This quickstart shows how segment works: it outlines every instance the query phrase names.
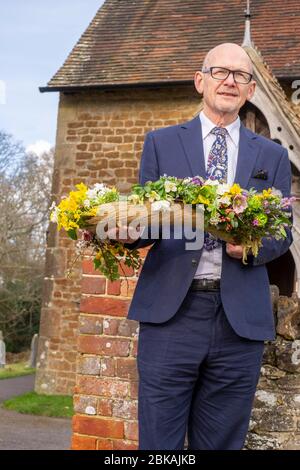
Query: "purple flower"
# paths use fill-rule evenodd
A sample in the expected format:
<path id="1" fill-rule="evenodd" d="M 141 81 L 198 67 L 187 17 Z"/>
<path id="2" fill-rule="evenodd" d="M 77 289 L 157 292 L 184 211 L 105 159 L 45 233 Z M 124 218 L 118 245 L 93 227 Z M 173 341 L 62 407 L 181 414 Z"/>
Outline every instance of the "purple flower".
<path id="1" fill-rule="evenodd" d="M 286 197 L 281 200 L 281 207 L 284 208 L 290 207 L 297 199 L 297 198 L 293 196 L 294 197 Z"/>
<path id="2" fill-rule="evenodd" d="M 253 227 L 254 226 L 258 226 L 259 225 L 259 221 L 256 219 L 255 218 L 252 222 Z"/>
<path id="3" fill-rule="evenodd" d="M 233 209 L 236 214 L 242 213 L 246 209 L 248 205 L 247 200 L 247 198 L 241 194 L 239 194 L 235 196 L 233 200 Z"/>
<path id="4" fill-rule="evenodd" d="M 202 180 L 199 176 L 196 176 L 192 178 L 191 183 L 195 185 L 201 186 L 203 185 L 203 181 Z"/>
<path id="5" fill-rule="evenodd" d="M 92 233 L 86 230 L 83 230 L 82 232 L 83 238 L 83 240 L 88 242 L 92 240 L 93 236 Z"/>

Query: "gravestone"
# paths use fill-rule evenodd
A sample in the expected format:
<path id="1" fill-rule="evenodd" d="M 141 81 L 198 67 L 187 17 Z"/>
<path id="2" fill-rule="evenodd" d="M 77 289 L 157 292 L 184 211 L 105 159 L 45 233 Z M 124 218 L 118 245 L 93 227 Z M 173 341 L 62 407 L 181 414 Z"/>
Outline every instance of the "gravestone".
<path id="1" fill-rule="evenodd" d="M 34 334 L 32 338 L 31 345 L 31 351 L 29 361 L 27 367 L 30 368 L 35 368 L 36 366 L 37 358 L 38 340 L 38 334 Z"/>
<path id="2" fill-rule="evenodd" d="M 6 347 L 4 342 L 3 337 L 2 331 L 0 331 L 0 368 L 4 368 L 6 364 Z"/>

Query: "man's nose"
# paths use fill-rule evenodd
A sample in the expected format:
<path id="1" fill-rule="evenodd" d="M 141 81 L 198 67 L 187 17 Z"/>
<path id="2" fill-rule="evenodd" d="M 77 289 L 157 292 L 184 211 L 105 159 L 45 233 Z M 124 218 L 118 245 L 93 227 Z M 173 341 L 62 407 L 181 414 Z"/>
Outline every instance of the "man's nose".
<path id="1" fill-rule="evenodd" d="M 234 72 L 230 72 L 228 76 L 224 81 L 224 83 L 230 86 L 234 86 L 235 84 L 233 73 Z"/>

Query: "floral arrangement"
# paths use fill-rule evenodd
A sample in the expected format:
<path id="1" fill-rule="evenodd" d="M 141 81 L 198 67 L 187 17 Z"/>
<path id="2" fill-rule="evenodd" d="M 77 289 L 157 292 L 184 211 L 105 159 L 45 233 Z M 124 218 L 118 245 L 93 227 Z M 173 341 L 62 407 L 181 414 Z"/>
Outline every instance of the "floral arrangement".
<path id="1" fill-rule="evenodd" d="M 119 193 L 115 187 L 110 188 L 102 183 L 97 183 L 90 189 L 82 183 L 76 185 L 76 191 L 71 191 L 67 198 L 62 199 L 58 206 L 53 202 L 51 209 L 50 221 L 57 223 L 58 229 L 64 228 L 71 239 L 78 240 L 78 231 L 82 231 L 82 239 L 77 242 L 76 251 L 77 255 L 73 263 L 84 254 L 85 249 L 90 248 L 92 252 L 94 267 L 99 270 L 110 280 L 115 280 L 120 277 L 119 266 L 122 273 L 122 260 L 127 267 L 139 268 L 141 262 L 138 251 L 125 248 L 124 244 L 120 242 L 107 240 L 100 240 L 93 231 L 85 230 L 91 218 L 97 215 L 98 208 L 102 205 L 119 201 L 121 197 Z"/>
<path id="2" fill-rule="evenodd" d="M 73 191 L 57 205 L 52 205 L 51 220 L 57 223 L 59 230 L 63 227 L 72 239 L 77 239 L 78 229 L 82 230 L 83 238 L 78 244 L 78 255 L 81 255 L 86 247 L 92 248 L 95 268 L 100 270 L 108 279 L 115 280 L 120 276 L 119 269 L 122 260 L 127 266 L 138 268 L 141 263 L 138 251 L 126 248 L 122 242 L 99 239 L 91 227 L 93 221 L 96 225 L 99 208 L 108 203 L 117 205 L 122 200 L 126 200 L 128 207 L 146 205 L 150 205 L 151 210 L 164 212 L 169 211 L 175 203 L 195 205 L 201 204 L 204 209 L 204 228 L 221 239 L 243 246 L 243 262 L 246 263 L 247 256 L 250 252 L 256 257 L 261 246 L 263 237 L 279 239 L 286 237 L 286 228 L 291 226 L 291 205 L 296 198 L 283 198 L 281 192 L 274 188 L 270 188 L 259 193 L 254 189 L 247 190 L 243 189 L 236 183 L 231 186 L 227 184 L 222 184 L 215 180 L 205 180 L 199 176 L 181 179 L 164 175 L 158 180 L 153 182 L 149 181 L 144 185 L 134 185 L 130 194 L 125 198 L 120 195 L 117 190 L 98 183 L 89 190 L 82 182 L 76 186 L 77 191 Z"/>

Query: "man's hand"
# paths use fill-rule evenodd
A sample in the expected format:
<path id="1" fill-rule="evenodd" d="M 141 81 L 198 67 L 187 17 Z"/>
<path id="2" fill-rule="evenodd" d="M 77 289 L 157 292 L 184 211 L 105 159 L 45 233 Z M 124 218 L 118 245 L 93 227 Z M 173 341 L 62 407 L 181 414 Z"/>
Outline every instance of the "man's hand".
<path id="1" fill-rule="evenodd" d="M 243 255 L 243 249 L 242 245 L 237 245 L 229 243 L 226 243 L 226 253 L 230 256 L 236 259 L 242 259 Z"/>
<path id="2" fill-rule="evenodd" d="M 119 242 L 131 244 L 133 243 L 141 236 L 142 230 L 136 230 L 129 227 L 121 226 L 123 227 L 119 227 L 113 228 L 111 229 L 106 232 L 109 239 L 114 240 L 121 241 Z"/>

